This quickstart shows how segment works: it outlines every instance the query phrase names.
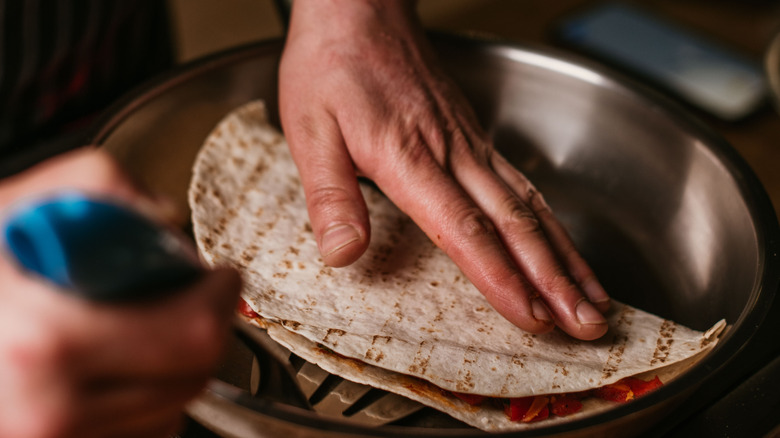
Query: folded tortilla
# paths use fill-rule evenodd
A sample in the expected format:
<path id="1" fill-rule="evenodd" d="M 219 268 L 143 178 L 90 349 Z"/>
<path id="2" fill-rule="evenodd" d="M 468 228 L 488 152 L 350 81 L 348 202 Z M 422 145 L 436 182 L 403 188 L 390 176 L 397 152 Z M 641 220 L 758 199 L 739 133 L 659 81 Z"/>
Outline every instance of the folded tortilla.
<path id="1" fill-rule="evenodd" d="M 205 260 L 212 265 L 232 265 L 241 271 L 245 281 L 244 299 L 269 324 L 269 335 L 298 355 L 348 379 L 405 395 L 485 430 L 504 430 L 539 426 L 510 422 L 502 412 L 488 413 L 485 408 L 470 406 L 437 389 L 505 398 L 584 391 L 654 370 L 669 379 L 713 348 L 726 322 L 720 321 L 704 334 L 616 301 L 607 315 L 610 329 L 602 339 L 587 342 L 576 340 L 559 330 L 540 335 L 526 333 L 501 317 L 447 256 L 431 242 L 411 220 L 376 189 L 366 184 L 361 187 L 370 213 L 372 236 L 368 251 L 352 266 L 335 269 L 324 265 L 311 230 L 300 180 L 283 135 L 268 122 L 263 102 L 250 102 L 227 116 L 209 136 L 195 161 L 189 195 L 196 241 Z M 606 402 L 591 399 L 573 419 L 603 409 Z M 562 420 L 554 418 L 539 423 Z"/>

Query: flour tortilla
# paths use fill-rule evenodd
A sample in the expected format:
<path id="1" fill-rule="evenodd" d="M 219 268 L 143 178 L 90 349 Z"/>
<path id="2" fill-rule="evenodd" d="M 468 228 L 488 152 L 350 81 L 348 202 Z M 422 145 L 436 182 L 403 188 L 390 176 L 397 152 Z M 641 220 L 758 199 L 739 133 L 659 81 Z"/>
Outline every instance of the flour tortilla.
<path id="1" fill-rule="evenodd" d="M 196 241 L 205 260 L 211 265 L 233 265 L 241 271 L 245 280 L 244 299 L 264 319 L 273 323 L 269 334 L 296 353 L 339 375 L 358 368 L 317 359 L 312 351 L 319 345 L 378 370 L 343 376 L 375 386 L 385 372 L 397 379 L 417 379 L 446 390 L 506 398 L 583 391 L 700 356 L 714 346 L 725 323 L 721 321 L 704 334 L 615 301 L 607 316 L 611 330 L 599 341 L 579 342 L 558 330 L 538 336 L 523 331 L 501 317 L 444 253 L 435 246 L 416 225 L 377 190 L 367 185 L 361 186 L 370 214 L 372 229 L 371 245 L 359 261 L 349 267 L 336 269 L 324 266 L 311 230 L 300 180 L 283 136 L 268 122 L 263 102 L 251 102 L 231 113 L 211 132 L 195 162 L 189 195 Z M 497 430 L 500 420 L 486 420 L 482 414 L 462 420 L 487 430 Z"/>

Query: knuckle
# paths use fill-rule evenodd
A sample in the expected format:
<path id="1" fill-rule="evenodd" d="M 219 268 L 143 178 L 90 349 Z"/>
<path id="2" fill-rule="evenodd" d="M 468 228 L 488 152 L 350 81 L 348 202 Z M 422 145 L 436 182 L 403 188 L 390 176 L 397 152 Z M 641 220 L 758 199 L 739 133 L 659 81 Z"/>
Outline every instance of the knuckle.
<path id="1" fill-rule="evenodd" d="M 574 284 L 568 275 L 557 269 L 542 276 L 538 279 L 539 290 L 548 296 L 559 297 L 573 289 Z"/>
<path id="2" fill-rule="evenodd" d="M 308 196 L 310 207 L 319 211 L 326 211 L 334 209 L 334 206 L 341 205 L 348 202 L 353 202 L 347 190 L 343 188 L 335 186 L 318 186 L 311 191 Z"/>
<path id="3" fill-rule="evenodd" d="M 495 235 L 495 227 L 493 223 L 482 211 L 475 207 L 471 207 L 463 211 L 457 216 L 455 221 L 456 233 L 466 239 L 482 238 L 483 237 Z"/>
<path id="4" fill-rule="evenodd" d="M 545 200 L 542 194 L 532 186 L 527 190 L 527 201 L 533 210 L 539 214 L 552 214 L 552 210 Z"/>
<path id="5" fill-rule="evenodd" d="M 515 197 L 509 197 L 504 203 L 504 207 L 500 210 L 504 212 L 501 216 L 500 224 L 514 232 L 519 232 L 524 234 L 541 233 L 541 224 L 538 218 L 534 212 L 524 206 Z"/>
<path id="6" fill-rule="evenodd" d="M 444 157 L 447 155 L 446 150 L 446 144 L 443 140 L 434 142 L 437 144 L 430 144 L 424 140 L 425 136 L 419 130 L 407 140 L 409 141 L 402 142 L 403 146 L 400 151 L 401 156 L 399 162 L 404 165 L 408 163 L 423 164 L 434 162 L 439 163 L 440 165 L 444 164 Z M 429 136 L 432 138 L 439 138 L 435 136 Z"/>

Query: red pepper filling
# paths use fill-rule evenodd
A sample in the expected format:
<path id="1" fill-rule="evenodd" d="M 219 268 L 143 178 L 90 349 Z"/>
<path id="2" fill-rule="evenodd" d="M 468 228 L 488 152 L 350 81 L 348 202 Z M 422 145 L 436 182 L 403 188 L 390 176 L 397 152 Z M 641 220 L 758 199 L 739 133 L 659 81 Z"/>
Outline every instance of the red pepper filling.
<path id="1" fill-rule="evenodd" d="M 624 403 L 641 396 L 659 387 L 663 384 L 656 375 L 652 380 L 646 381 L 633 377 L 624 378 L 617 382 L 593 390 L 567 394 L 559 394 L 547 396 L 533 396 L 505 399 L 498 399 L 480 395 L 452 392 L 452 394 L 470 405 L 475 406 L 481 405 L 487 400 L 499 400 L 503 403 L 504 411 L 511 421 L 518 422 L 534 422 L 548 418 L 550 414 L 561 417 L 573 414 L 581 410 L 583 405 L 579 399 L 590 396 L 609 401 Z"/>
<path id="2" fill-rule="evenodd" d="M 241 314 L 250 318 L 254 318 L 259 317 L 259 314 L 255 312 L 243 298 L 239 300 L 237 311 Z"/>

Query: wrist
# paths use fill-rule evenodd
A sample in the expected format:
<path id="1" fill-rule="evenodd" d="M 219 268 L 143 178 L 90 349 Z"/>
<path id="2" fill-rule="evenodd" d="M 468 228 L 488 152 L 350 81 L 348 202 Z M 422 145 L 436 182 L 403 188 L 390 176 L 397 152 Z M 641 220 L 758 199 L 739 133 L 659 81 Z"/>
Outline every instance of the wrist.
<path id="1" fill-rule="evenodd" d="M 294 0 L 290 27 L 290 35 L 293 36 L 299 32 L 307 31 L 319 27 L 326 29 L 329 35 L 346 37 L 369 32 L 375 32 L 378 28 L 393 29 L 404 32 L 409 32 L 419 25 L 416 14 L 416 0 Z"/>

